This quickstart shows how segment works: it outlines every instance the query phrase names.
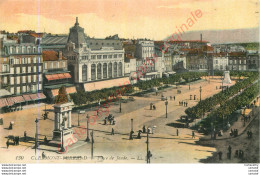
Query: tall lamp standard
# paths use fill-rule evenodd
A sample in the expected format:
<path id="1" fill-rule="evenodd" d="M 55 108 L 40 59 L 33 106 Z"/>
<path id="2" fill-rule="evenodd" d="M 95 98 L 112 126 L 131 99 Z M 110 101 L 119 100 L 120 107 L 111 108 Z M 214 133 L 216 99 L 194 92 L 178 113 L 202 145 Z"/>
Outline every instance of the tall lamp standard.
<path id="1" fill-rule="evenodd" d="M 90 141 L 89 136 L 89 116 L 88 113 L 86 117 L 87 121 L 87 137 L 85 141 L 88 142 Z"/>
<path id="2" fill-rule="evenodd" d="M 200 93 L 200 102 L 201 100 L 201 95 L 202 89 L 200 85 L 200 91 L 199 89 Z"/>
<path id="3" fill-rule="evenodd" d="M 223 92 L 223 84 L 224 76 L 222 79 L 222 85 L 221 90 L 222 88 L 222 94 Z"/>
<path id="4" fill-rule="evenodd" d="M 120 114 L 121 112 L 121 97 L 119 100 L 120 105 L 119 110 Z"/>
<path id="5" fill-rule="evenodd" d="M 38 118 L 36 118 L 35 123 L 36 123 L 36 127 L 35 140 L 35 155 L 38 148 L 38 122 L 39 122 Z"/>
<path id="6" fill-rule="evenodd" d="M 131 119 L 131 131 L 133 131 L 133 119 Z"/>
<path id="7" fill-rule="evenodd" d="M 93 159 L 93 155 L 94 147 L 93 148 L 94 140 L 94 130 L 92 128 L 91 137 L 91 141 L 92 139 L 91 144 L 91 159 Z"/>
<path id="8" fill-rule="evenodd" d="M 60 152 L 64 153 L 65 152 L 64 143 L 64 135 L 63 131 L 64 131 L 65 122 L 67 119 L 68 118 L 63 118 L 63 121 L 61 127 L 62 125 L 62 134 L 61 132 L 62 136 L 62 143 Z"/>
<path id="9" fill-rule="evenodd" d="M 166 108 L 166 119 L 167 117 L 167 104 L 168 106 L 167 96 L 166 98 L 165 104 Z"/>

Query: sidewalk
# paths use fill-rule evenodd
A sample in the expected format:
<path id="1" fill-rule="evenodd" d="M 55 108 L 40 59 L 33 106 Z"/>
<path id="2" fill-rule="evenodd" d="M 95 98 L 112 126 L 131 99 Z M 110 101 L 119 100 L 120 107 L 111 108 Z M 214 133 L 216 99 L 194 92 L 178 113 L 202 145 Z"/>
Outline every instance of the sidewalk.
<path id="1" fill-rule="evenodd" d="M 238 135 L 237 137 L 243 134 L 247 129 L 250 124 L 254 119 L 255 118 L 259 115 L 260 111 L 259 103 L 256 105 L 257 106 L 252 108 L 252 112 L 250 114 L 251 116 L 250 121 L 245 122 L 245 126 L 244 124 L 244 120 L 243 119 L 242 121 L 240 116 L 236 122 L 226 131 L 222 133 L 224 134 L 221 136 L 217 136 L 215 140 L 224 140 L 234 138 L 234 136 L 230 136 L 231 128 L 232 130 L 237 129 L 238 131 Z M 211 138 L 211 134 L 208 135 L 202 138 L 200 138 L 200 141 L 212 140 Z"/>

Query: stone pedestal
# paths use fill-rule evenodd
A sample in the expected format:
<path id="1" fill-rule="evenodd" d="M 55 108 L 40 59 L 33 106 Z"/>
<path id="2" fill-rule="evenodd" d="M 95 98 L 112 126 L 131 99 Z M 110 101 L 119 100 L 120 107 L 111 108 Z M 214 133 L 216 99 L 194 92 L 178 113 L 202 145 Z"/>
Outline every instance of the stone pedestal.
<path id="1" fill-rule="evenodd" d="M 74 137 L 73 132 L 71 125 L 71 113 L 73 105 L 74 105 L 73 102 L 66 102 L 68 103 L 60 104 L 55 104 L 54 107 L 54 111 L 55 115 L 54 120 L 54 124 L 53 137 L 51 142 L 49 143 L 56 145 L 61 145 L 62 143 L 62 135 L 63 137 L 63 141 L 64 147 L 73 144 L 77 142 L 77 139 Z"/>
<path id="2" fill-rule="evenodd" d="M 231 84 L 231 81 L 229 71 L 224 71 L 224 78 L 223 83 L 226 84 Z"/>

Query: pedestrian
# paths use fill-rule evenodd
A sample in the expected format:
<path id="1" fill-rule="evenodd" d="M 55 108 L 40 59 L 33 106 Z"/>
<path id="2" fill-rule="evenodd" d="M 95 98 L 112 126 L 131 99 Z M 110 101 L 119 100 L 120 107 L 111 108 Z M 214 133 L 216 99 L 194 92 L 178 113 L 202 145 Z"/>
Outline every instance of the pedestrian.
<path id="1" fill-rule="evenodd" d="M 142 129 L 143 129 L 143 133 L 147 133 L 146 132 L 145 124 Z"/>
<path id="2" fill-rule="evenodd" d="M 147 159 L 147 163 L 150 163 L 150 159 L 152 156 L 151 152 L 149 151 L 148 150 Z"/>
<path id="3" fill-rule="evenodd" d="M 188 106 L 188 102 L 186 102 L 186 108 Z"/>
<path id="4" fill-rule="evenodd" d="M 137 139 L 141 139 L 141 130 L 139 130 L 138 134 Z"/>
<path id="5" fill-rule="evenodd" d="M 19 137 L 17 135 L 16 140 L 16 145 L 19 145 Z"/>
<path id="6" fill-rule="evenodd" d="M 115 125 L 116 121 L 113 119 L 112 125 Z"/>
<path id="7" fill-rule="evenodd" d="M 150 103 L 150 110 L 152 110 L 153 104 L 154 103 Z"/>
<path id="8" fill-rule="evenodd" d="M 252 138 L 252 134 L 253 134 L 250 130 L 249 132 L 249 138 Z"/>
<path id="9" fill-rule="evenodd" d="M 220 152 L 222 151 L 218 152 L 219 158 L 219 160 L 222 160 L 222 152 Z"/>
<path id="10" fill-rule="evenodd" d="M 112 127 L 111 135 L 114 135 L 114 129 Z"/>
<path id="11" fill-rule="evenodd" d="M 44 138 L 44 144 L 47 145 L 48 141 L 46 135 Z"/>
<path id="12" fill-rule="evenodd" d="M 9 148 L 10 143 L 9 142 L 9 138 L 6 143 L 7 149 Z"/>
<path id="13" fill-rule="evenodd" d="M 133 140 L 133 135 L 134 131 L 131 131 L 130 134 L 129 140 Z"/>
<path id="14" fill-rule="evenodd" d="M 153 104 L 153 109 L 156 110 L 156 106 L 154 105 Z"/>
<path id="15" fill-rule="evenodd" d="M 13 129 L 13 125 L 11 121 L 9 127 L 9 130 L 12 130 Z"/>
<path id="16" fill-rule="evenodd" d="M 28 132 L 24 131 L 24 139 L 26 142 L 27 138 L 27 133 Z"/>
<path id="17" fill-rule="evenodd" d="M 250 137 L 250 131 L 247 131 L 247 135 L 249 139 Z"/>
<path id="18" fill-rule="evenodd" d="M 232 152 L 232 148 L 229 144 L 228 148 L 228 152 L 231 153 Z"/>
<path id="19" fill-rule="evenodd" d="M 104 125 L 108 124 L 107 123 L 107 117 L 105 117 L 104 121 Z"/>
<path id="20" fill-rule="evenodd" d="M 46 156 L 44 152 L 42 152 L 42 159 L 46 159 Z"/>
<path id="21" fill-rule="evenodd" d="M 176 131 L 176 134 L 178 137 L 179 133 L 178 128 Z"/>
<path id="22" fill-rule="evenodd" d="M 239 150 L 236 150 L 235 153 L 235 157 L 238 157 L 239 155 Z"/>
<path id="23" fill-rule="evenodd" d="M 196 132 L 192 131 L 192 138 L 195 138 L 195 133 Z"/>
<path id="24" fill-rule="evenodd" d="M 175 95 L 173 98 L 175 102 Z"/>

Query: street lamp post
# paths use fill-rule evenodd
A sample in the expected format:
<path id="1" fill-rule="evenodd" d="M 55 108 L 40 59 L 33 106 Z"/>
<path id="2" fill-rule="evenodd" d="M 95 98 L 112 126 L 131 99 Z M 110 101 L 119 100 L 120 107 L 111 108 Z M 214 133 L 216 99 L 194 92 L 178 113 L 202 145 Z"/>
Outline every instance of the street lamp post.
<path id="1" fill-rule="evenodd" d="M 167 117 L 167 104 L 168 106 L 167 96 L 166 98 L 165 104 L 166 108 L 166 119 Z"/>
<path id="2" fill-rule="evenodd" d="M 200 93 L 200 102 L 201 100 L 201 95 L 202 89 L 200 85 L 200 91 L 199 89 Z"/>
<path id="3" fill-rule="evenodd" d="M 224 76 L 222 79 L 222 88 L 221 86 L 222 90 L 222 94 L 223 92 L 223 82 Z"/>
<path id="4" fill-rule="evenodd" d="M 86 117 L 87 121 L 87 137 L 85 141 L 88 142 L 90 141 L 89 136 L 89 116 L 88 113 Z"/>
<path id="5" fill-rule="evenodd" d="M 35 140 L 35 155 L 38 147 L 38 122 L 39 122 L 38 118 L 36 118 L 35 123 L 36 123 L 36 127 Z"/>
<path id="6" fill-rule="evenodd" d="M 91 144 L 91 159 L 93 159 L 93 155 L 94 147 L 93 148 L 94 140 L 94 132 L 92 128 L 91 137 L 91 141 L 92 139 Z"/>
<path id="7" fill-rule="evenodd" d="M 131 119 L 131 131 L 133 131 L 133 119 Z"/>
<path id="8" fill-rule="evenodd" d="M 119 100 L 120 105 L 119 110 L 120 114 L 121 112 L 121 97 Z"/>

